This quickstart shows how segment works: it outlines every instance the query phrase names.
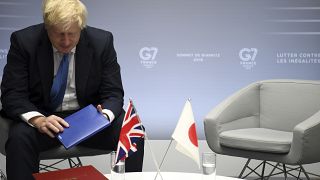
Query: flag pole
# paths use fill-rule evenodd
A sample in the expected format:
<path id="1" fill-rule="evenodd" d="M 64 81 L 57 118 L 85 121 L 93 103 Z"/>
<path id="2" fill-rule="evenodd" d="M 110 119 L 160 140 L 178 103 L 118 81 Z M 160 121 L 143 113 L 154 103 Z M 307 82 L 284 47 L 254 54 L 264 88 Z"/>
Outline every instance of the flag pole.
<path id="1" fill-rule="evenodd" d="M 159 171 L 160 170 L 162 166 L 165 159 L 165 157 L 166 157 L 170 147 L 171 147 L 172 141 L 173 143 L 173 138 L 171 138 L 170 142 L 163 157 L 159 167 Z M 158 173 L 157 173 L 154 179 L 155 180 L 156 180 L 156 179 L 158 175 Z M 188 98 L 188 100 L 191 104 L 191 98 Z"/>
<path id="2" fill-rule="evenodd" d="M 165 154 L 160 164 L 159 168 L 161 168 L 165 158 L 172 143 L 173 139 L 171 137 L 171 140 L 169 144 L 167 149 L 166 150 Z"/>
<path id="3" fill-rule="evenodd" d="M 167 154 L 169 149 L 170 148 L 173 141 L 172 137 L 171 140 L 167 148 L 163 158 L 162 159 L 161 163 L 160 164 L 159 169 L 161 169 L 162 165 Z M 156 179 L 158 175 L 158 173 L 157 173 L 154 179 L 155 180 L 156 180 Z"/>
<path id="4" fill-rule="evenodd" d="M 157 164 L 156 159 L 151 147 L 149 140 L 147 136 L 147 134 L 146 130 L 144 130 L 145 136 L 146 141 L 149 147 L 152 157 L 153 160 L 157 170 L 157 174 L 156 177 L 159 173 L 162 180 L 163 180 L 163 178 L 160 172 L 160 169 L 158 163 Z M 129 100 L 132 104 L 134 106 L 132 106 L 137 115 L 138 120 L 140 123 L 141 128 L 144 129 L 144 127 L 142 127 L 142 123 L 139 116 L 137 111 L 133 103 L 132 98 L 129 98 Z"/>

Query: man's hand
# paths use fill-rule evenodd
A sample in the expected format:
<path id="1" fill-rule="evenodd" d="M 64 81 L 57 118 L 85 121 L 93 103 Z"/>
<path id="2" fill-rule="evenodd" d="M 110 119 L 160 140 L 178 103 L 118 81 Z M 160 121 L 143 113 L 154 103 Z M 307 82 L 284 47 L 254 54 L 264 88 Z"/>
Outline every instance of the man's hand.
<path id="1" fill-rule="evenodd" d="M 107 114 L 106 114 L 101 111 L 103 110 L 101 105 L 99 105 L 101 104 L 97 105 L 97 109 L 100 113 L 104 115 L 104 118 L 105 116 L 107 120 L 110 121 L 110 120 Z"/>
<path id="2" fill-rule="evenodd" d="M 104 113 L 102 111 L 102 107 L 99 103 L 99 105 L 97 105 L 97 109 L 100 113 Z"/>
<path id="3" fill-rule="evenodd" d="M 64 130 L 64 127 L 69 127 L 69 124 L 61 118 L 57 116 L 53 115 L 52 115 L 47 117 L 41 116 L 35 117 L 29 120 L 29 124 L 30 123 L 37 128 L 39 132 L 44 133 L 48 135 L 53 138 L 56 136 L 54 134 L 61 132 Z"/>

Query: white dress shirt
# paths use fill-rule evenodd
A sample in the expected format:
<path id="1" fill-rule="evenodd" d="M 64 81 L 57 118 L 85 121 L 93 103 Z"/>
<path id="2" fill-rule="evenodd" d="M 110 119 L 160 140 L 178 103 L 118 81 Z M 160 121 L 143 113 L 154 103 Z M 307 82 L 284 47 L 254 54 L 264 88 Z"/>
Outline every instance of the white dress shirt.
<path id="1" fill-rule="evenodd" d="M 75 57 L 76 47 L 74 47 L 71 51 L 68 56 L 69 62 L 69 68 L 68 73 L 67 84 L 65 93 L 64 98 L 62 104 L 55 110 L 58 111 L 75 110 L 80 108 L 78 107 L 80 107 L 77 100 L 76 90 L 75 77 Z M 54 76 L 55 76 L 58 70 L 61 61 L 63 56 L 63 54 L 58 52 L 56 48 L 53 47 L 54 63 Z M 38 116 L 45 116 L 39 112 L 35 111 L 31 111 L 23 114 L 21 114 L 21 118 L 30 125 L 32 126 L 28 121 L 32 118 Z M 107 109 L 103 109 L 102 111 L 104 115 L 108 118 L 110 122 L 114 120 L 114 116 L 113 112 Z"/>

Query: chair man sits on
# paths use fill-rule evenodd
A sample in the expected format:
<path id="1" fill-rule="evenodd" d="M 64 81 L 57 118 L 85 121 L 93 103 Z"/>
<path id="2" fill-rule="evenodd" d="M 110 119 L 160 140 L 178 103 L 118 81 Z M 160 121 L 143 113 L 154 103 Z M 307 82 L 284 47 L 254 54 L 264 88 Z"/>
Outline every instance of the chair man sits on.
<path id="1" fill-rule="evenodd" d="M 61 145 L 61 146 L 56 147 L 40 153 L 40 160 L 46 160 L 57 159 L 58 161 L 49 165 L 41 163 L 39 169 L 41 171 L 46 171 L 57 170 L 59 169 L 56 165 L 61 162 L 65 160 L 68 160 L 69 166 L 70 168 L 82 166 L 82 163 L 79 157 L 86 156 L 93 156 L 107 154 L 111 152 L 112 151 L 106 150 L 97 149 L 86 147 L 80 146 L 76 146 L 67 150 Z M 6 155 L 5 150 L 5 144 L 7 140 L 10 127 L 14 124 L 14 121 L 1 115 L 0 118 L 0 153 L 4 155 Z M 1 102 L 0 104 L 0 109 L 1 107 Z"/>

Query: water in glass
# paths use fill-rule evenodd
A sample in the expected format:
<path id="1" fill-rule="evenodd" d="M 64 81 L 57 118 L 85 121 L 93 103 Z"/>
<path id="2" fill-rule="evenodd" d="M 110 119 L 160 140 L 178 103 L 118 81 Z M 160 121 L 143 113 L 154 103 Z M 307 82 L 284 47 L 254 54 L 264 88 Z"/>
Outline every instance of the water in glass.
<path id="1" fill-rule="evenodd" d="M 215 153 L 211 152 L 206 152 L 202 154 L 202 164 L 203 176 L 203 180 L 210 179 L 214 180 L 216 175 L 216 157 Z"/>
<path id="2" fill-rule="evenodd" d="M 114 151 L 115 152 L 111 152 L 111 180 L 124 180 L 125 178 L 125 161 L 123 160 L 119 160 L 118 163 L 115 164 L 116 158 L 116 152 Z"/>

